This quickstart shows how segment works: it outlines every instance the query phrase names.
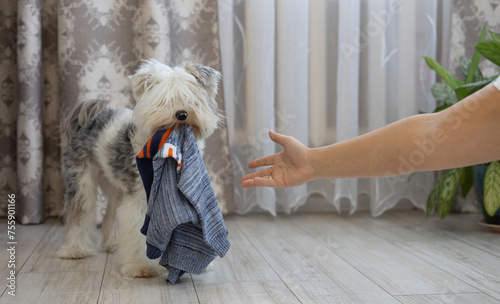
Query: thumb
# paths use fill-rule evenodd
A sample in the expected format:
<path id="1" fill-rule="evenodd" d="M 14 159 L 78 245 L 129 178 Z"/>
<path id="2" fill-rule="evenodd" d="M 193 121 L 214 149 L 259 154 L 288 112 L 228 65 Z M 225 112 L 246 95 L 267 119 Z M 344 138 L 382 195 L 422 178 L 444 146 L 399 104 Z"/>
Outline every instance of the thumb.
<path id="1" fill-rule="evenodd" d="M 287 137 L 281 134 L 277 133 L 272 130 L 269 130 L 269 136 L 272 141 L 284 147 L 285 141 Z"/>

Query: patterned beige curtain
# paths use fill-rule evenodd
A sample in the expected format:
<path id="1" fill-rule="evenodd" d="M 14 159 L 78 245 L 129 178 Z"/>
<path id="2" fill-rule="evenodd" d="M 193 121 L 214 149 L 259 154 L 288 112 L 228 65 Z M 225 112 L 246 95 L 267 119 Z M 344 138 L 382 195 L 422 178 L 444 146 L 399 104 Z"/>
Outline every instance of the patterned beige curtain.
<path id="1" fill-rule="evenodd" d="M 172 1 L 168 0 L 44 0 L 2 0 L 0 4 L 0 81 L 1 85 L 0 118 L 0 189 L 2 197 L 0 201 L 0 216 L 7 213 L 7 194 L 16 193 L 17 219 L 22 223 L 40 223 L 48 216 L 58 216 L 62 206 L 62 183 L 60 171 L 60 148 L 57 130 L 60 118 L 78 99 L 101 98 L 110 101 L 112 106 L 133 106 L 127 76 L 133 73 L 141 59 L 155 58 L 169 65 L 181 65 L 188 61 L 200 63 L 221 70 L 218 35 L 217 0 Z M 233 210 L 233 186 L 228 148 L 226 127 L 222 126 L 207 142 L 204 159 L 222 210 L 226 212 Z M 222 109 L 223 105 L 222 93 L 217 99 Z"/>
<path id="2" fill-rule="evenodd" d="M 489 31 L 500 32 L 500 0 L 454 0 L 452 6 L 451 22 L 452 26 L 450 33 L 449 50 L 449 62 L 448 67 L 453 70 L 455 75 L 460 75 L 460 62 L 467 58 L 472 58 L 483 26 L 487 22 Z M 499 74 L 497 68 L 494 64 L 487 60 L 481 60 L 479 67 L 486 78 Z"/>

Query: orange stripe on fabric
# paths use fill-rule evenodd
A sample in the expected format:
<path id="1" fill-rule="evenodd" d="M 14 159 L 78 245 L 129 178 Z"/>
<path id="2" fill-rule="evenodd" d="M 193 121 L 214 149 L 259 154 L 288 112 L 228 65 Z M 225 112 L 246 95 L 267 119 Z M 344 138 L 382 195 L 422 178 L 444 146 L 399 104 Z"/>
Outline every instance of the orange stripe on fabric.
<path id="1" fill-rule="evenodd" d="M 138 156 L 138 158 L 145 158 L 145 153 L 148 153 L 148 147 L 150 146 L 146 147 L 146 145 L 140 152 Z M 152 138 L 151 137 L 148 143 L 149 144 L 150 144 L 150 142 Z"/>
<path id="2" fill-rule="evenodd" d="M 158 150 L 161 149 L 161 148 L 165 142 L 168 138 L 172 130 L 172 128 L 168 128 L 170 129 L 166 130 L 164 134 L 161 139 L 160 143 L 158 147 Z"/>
<path id="3" fill-rule="evenodd" d="M 151 137 L 147 143 L 147 158 L 151 158 L 151 155 L 149 154 L 151 154 L 150 150 L 151 144 L 153 137 Z"/>
<path id="4" fill-rule="evenodd" d="M 169 148 L 168 153 L 168 157 L 173 157 L 173 149 L 171 148 Z"/>

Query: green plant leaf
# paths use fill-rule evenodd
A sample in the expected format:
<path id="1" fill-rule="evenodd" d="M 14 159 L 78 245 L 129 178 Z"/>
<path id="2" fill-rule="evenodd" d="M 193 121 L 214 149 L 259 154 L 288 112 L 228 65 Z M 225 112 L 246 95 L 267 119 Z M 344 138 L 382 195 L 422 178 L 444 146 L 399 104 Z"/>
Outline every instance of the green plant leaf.
<path id="1" fill-rule="evenodd" d="M 462 180 L 460 181 L 461 189 L 461 193 L 463 198 L 465 199 L 471 188 L 473 184 L 473 168 L 470 166 L 465 168 L 464 173 L 462 176 Z"/>
<path id="2" fill-rule="evenodd" d="M 455 168 L 457 169 L 452 169 L 446 172 L 442 178 L 443 180 L 443 184 L 439 192 L 439 200 L 438 204 L 437 209 L 439 215 L 443 220 L 447 216 L 451 209 L 452 204 L 460 181 L 462 178 L 463 173 L 464 175 L 465 168 Z"/>
<path id="3" fill-rule="evenodd" d="M 407 179 L 407 183 L 410 183 L 412 179 L 416 173 L 417 172 L 414 172 L 410 174 Z"/>
<path id="4" fill-rule="evenodd" d="M 464 79 L 468 79 L 468 76 L 471 71 L 472 61 L 472 59 L 466 59 L 461 62 L 460 67 L 462 74 L 462 75 Z M 466 84 L 468 83 L 480 81 L 484 78 L 479 68 L 476 67 L 476 68 L 474 72 L 472 79 L 473 78 L 471 82 L 465 82 Z M 480 59 L 480 54 L 479 57 Z"/>
<path id="5" fill-rule="evenodd" d="M 492 77 L 486 78 L 480 81 L 467 84 L 465 84 L 456 88 L 455 87 L 455 92 L 457 92 L 457 94 L 463 94 L 467 96 L 468 96 L 483 88 L 497 78 L 500 75 L 497 75 Z"/>
<path id="6" fill-rule="evenodd" d="M 447 104 L 440 106 L 435 109 L 434 112 L 435 113 L 442 111 L 452 106 L 453 105 L 445 105 Z"/>
<path id="7" fill-rule="evenodd" d="M 446 105 L 451 105 L 457 102 L 457 96 L 454 90 L 448 85 L 444 83 L 435 83 L 431 88 L 431 92 L 433 96 L 436 100 L 441 101 Z"/>
<path id="8" fill-rule="evenodd" d="M 428 219 L 430 216 L 434 208 L 439 197 L 440 188 L 442 185 L 442 177 L 434 186 L 429 196 L 428 197 L 426 208 L 426 218 Z"/>
<path id="9" fill-rule="evenodd" d="M 469 95 L 465 94 L 462 90 L 457 90 L 455 91 L 457 96 L 458 101 L 460 101 L 467 97 Z"/>
<path id="10" fill-rule="evenodd" d="M 486 211 L 488 215 L 493 216 L 500 207 L 500 161 L 492 162 L 488 167 L 484 180 L 484 206 Z"/>
<path id="11" fill-rule="evenodd" d="M 451 206 L 457 190 L 459 182 L 464 179 L 463 175 L 465 174 L 465 168 L 455 168 L 447 171 L 435 184 L 428 198 L 426 208 L 426 216 L 428 219 L 437 202 L 437 210 L 440 218 L 444 219 L 451 210 Z"/>
<path id="12" fill-rule="evenodd" d="M 491 40 L 493 41 L 484 41 L 476 45 L 476 50 L 483 56 L 487 59 L 499 66 L 500 66 L 500 42 Z"/>
<path id="13" fill-rule="evenodd" d="M 469 66 L 469 67 L 465 83 L 467 84 L 473 82 L 482 80 L 482 74 L 479 79 L 476 71 L 480 71 L 478 69 L 478 65 L 481 57 L 481 53 L 476 50 L 474 53 L 473 57 Z M 486 34 L 486 30 L 487 24 L 486 22 L 485 25 L 484 25 L 479 39 L 478 44 L 483 42 L 485 38 Z"/>
<path id="14" fill-rule="evenodd" d="M 500 34 L 489 31 L 491 38 L 492 36 L 493 41 L 495 41 L 500 42 Z"/>
<path id="15" fill-rule="evenodd" d="M 449 72 L 445 69 L 435 60 L 431 58 L 427 57 L 423 57 L 429 67 L 429 68 L 433 70 L 440 75 L 443 80 L 453 89 L 462 85 L 463 85 L 463 82 L 458 79 L 453 77 L 450 72 Z"/>

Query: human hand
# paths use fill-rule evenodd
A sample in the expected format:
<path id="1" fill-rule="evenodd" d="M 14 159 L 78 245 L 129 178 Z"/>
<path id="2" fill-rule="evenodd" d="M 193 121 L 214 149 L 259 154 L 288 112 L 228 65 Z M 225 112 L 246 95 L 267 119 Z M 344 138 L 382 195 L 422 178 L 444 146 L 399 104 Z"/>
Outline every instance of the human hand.
<path id="1" fill-rule="evenodd" d="M 269 130 L 269 136 L 272 141 L 284 147 L 282 152 L 266 156 L 252 161 L 247 165 L 251 169 L 257 168 L 263 166 L 271 166 L 245 176 L 241 179 L 241 184 L 243 188 L 258 187 L 289 187 L 301 185 L 308 181 L 313 179 L 314 175 L 314 171 L 310 164 L 309 149 L 299 141 L 292 137 L 282 135 Z"/>

